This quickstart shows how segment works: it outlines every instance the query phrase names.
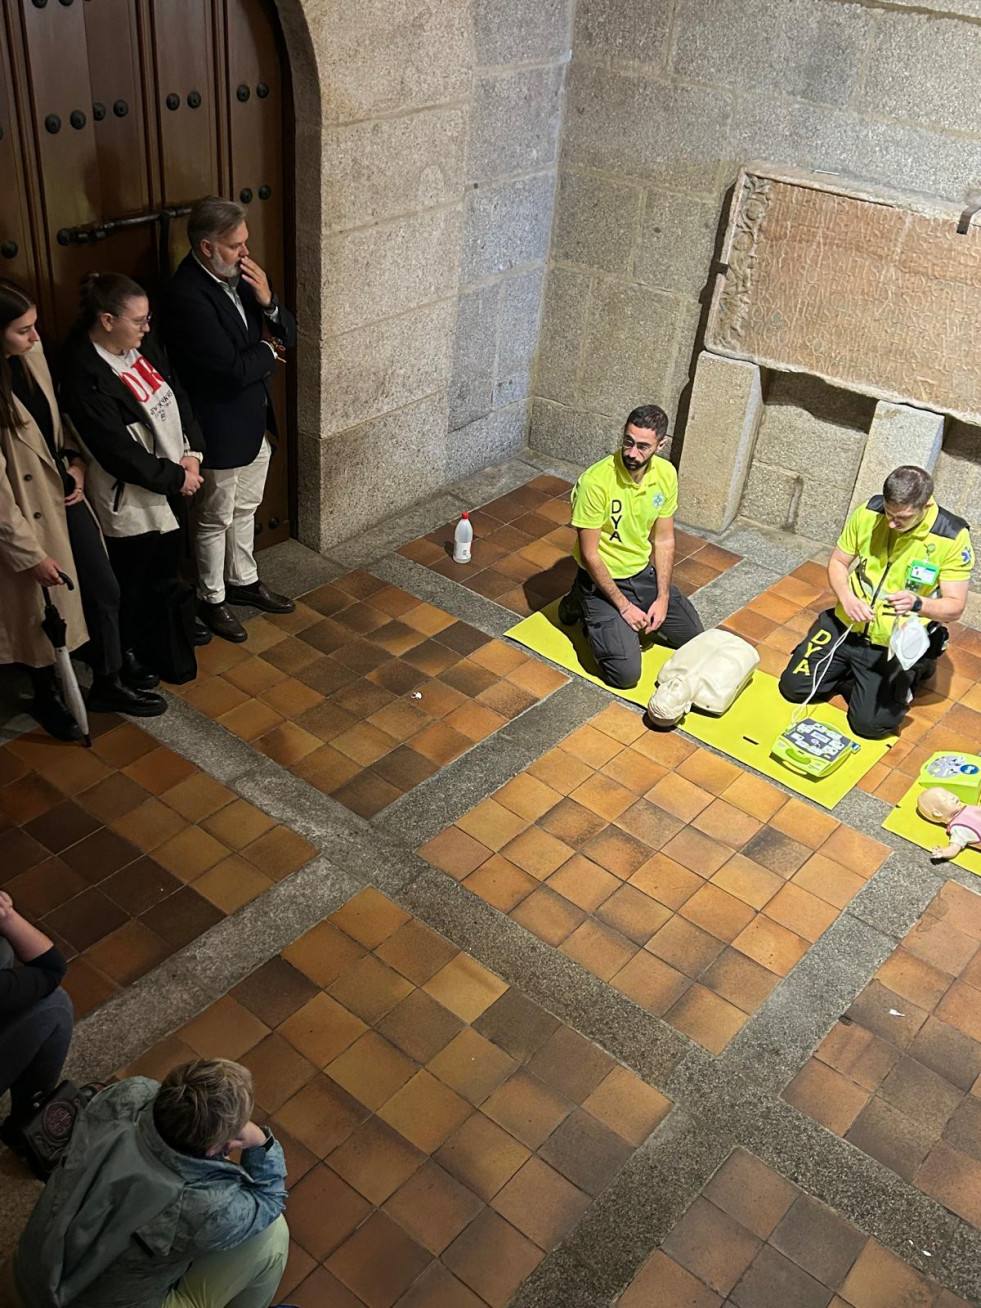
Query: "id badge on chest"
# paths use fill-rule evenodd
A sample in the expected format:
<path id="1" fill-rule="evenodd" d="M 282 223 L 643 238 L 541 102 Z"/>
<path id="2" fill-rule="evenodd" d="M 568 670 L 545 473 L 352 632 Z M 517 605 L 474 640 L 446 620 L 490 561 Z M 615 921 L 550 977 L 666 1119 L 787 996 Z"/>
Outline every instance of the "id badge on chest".
<path id="1" fill-rule="evenodd" d="M 937 565 L 925 561 L 915 560 L 909 565 L 906 576 L 906 589 L 914 593 L 927 594 L 933 590 L 937 584 L 939 569 Z"/>

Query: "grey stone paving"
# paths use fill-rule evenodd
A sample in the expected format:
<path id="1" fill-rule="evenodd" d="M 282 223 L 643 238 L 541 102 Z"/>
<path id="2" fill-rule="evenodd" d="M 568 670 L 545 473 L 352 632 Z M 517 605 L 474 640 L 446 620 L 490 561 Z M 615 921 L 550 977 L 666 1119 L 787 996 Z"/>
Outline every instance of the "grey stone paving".
<path id="1" fill-rule="evenodd" d="M 949 875 L 976 891 L 976 879 L 954 867 L 941 873 L 880 827 L 887 805 L 855 790 L 834 810 L 836 818 L 891 845 L 895 852 L 720 1055 L 714 1057 L 425 863 L 413 850 L 524 767 L 612 699 L 603 689 L 575 679 L 367 822 L 273 763 L 175 697 L 166 716 L 140 725 L 320 848 L 321 856 L 227 919 L 79 1024 L 68 1070 L 81 1078 L 104 1077 L 184 1022 L 365 885 L 374 885 L 584 1035 L 598 1043 L 670 1098 L 675 1107 L 558 1248 L 546 1258 L 511 1301 L 518 1308 L 601 1308 L 614 1300 L 733 1148 L 741 1145 L 890 1248 L 972 1302 L 981 1303 L 981 1234 L 889 1170 L 778 1098 L 781 1092 Z M 498 637 L 515 619 L 499 606 L 393 553 L 399 545 L 446 520 L 463 506 L 488 500 L 546 469 L 568 476 L 572 470 L 529 451 L 503 468 L 487 470 L 321 559 L 293 541 L 264 555 L 264 574 L 277 588 L 292 589 L 290 577 L 312 587 L 352 567 L 364 567 Z M 705 618 L 717 622 L 815 551 L 810 544 L 740 523 L 720 540 L 750 557 L 695 596 Z M 0 1150 L 0 1251 L 10 1246 L 37 1192 Z M 28 720 L 8 715 L 4 731 L 24 729 Z"/>

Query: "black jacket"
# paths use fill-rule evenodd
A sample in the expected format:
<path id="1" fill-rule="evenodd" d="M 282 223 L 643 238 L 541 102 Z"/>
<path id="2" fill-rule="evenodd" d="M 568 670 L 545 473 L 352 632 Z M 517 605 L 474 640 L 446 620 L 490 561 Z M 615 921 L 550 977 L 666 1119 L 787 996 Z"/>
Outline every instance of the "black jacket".
<path id="1" fill-rule="evenodd" d="M 255 460 L 267 430 L 275 437 L 278 433 L 267 380 L 278 365 L 263 338 L 263 329 L 289 347 L 296 343 L 296 324 L 293 315 L 274 297 L 279 313 L 275 323 L 266 317 L 251 288 L 241 280 L 237 289 L 247 320 L 245 324 L 226 292 L 191 254 L 187 255 L 175 272 L 164 301 L 163 329 L 166 343 L 190 398 L 207 442 L 206 466 L 217 468 L 245 467 Z"/>
<path id="2" fill-rule="evenodd" d="M 122 483 L 132 484 L 159 495 L 177 495 L 185 480 L 185 469 L 171 460 L 157 457 L 131 436 L 128 426 L 133 423 L 146 423 L 146 414 L 126 386 L 97 352 L 87 333 L 76 327 L 69 336 L 60 359 L 59 384 L 61 407 L 67 413 L 87 448 L 105 471 Z M 175 392 L 183 430 L 192 450 L 205 454 L 205 443 L 190 402 L 164 350 L 150 332 L 146 334 L 139 349 Z"/>

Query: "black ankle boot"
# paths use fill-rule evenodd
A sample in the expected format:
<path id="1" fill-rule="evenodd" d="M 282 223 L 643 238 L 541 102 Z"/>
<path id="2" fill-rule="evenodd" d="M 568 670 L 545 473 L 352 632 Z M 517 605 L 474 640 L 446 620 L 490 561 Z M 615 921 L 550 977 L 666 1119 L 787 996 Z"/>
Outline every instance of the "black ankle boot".
<path id="1" fill-rule="evenodd" d="M 154 671 L 139 660 L 132 649 L 122 651 L 122 663 L 119 674 L 120 679 L 125 685 L 134 690 L 148 691 L 154 688 L 159 684 L 160 678 Z"/>
<path id="2" fill-rule="evenodd" d="M 92 712 L 120 713 L 128 716 L 143 717 L 161 716 L 166 710 L 166 702 L 161 695 L 133 689 L 123 684 L 117 676 L 99 676 L 94 679 L 87 698 L 88 709 Z"/>
<path id="3" fill-rule="evenodd" d="M 34 694 L 30 712 L 45 731 L 55 739 L 68 742 L 82 739 L 82 731 L 64 702 L 53 667 L 29 670 Z"/>

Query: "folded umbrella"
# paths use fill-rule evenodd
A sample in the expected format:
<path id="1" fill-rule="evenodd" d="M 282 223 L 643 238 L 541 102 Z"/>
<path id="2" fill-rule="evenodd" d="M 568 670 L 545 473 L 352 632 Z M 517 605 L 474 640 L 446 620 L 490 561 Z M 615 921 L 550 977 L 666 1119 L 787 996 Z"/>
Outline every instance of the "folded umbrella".
<path id="1" fill-rule="evenodd" d="M 65 702 L 81 731 L 84 745 L 91 748 L 87 711 L 66 644 L 67 629 L 65 621 L 51 598 L 48 587 L 42 587 L 44 602 L 44 615 L 41 625 L 53 647 L 57 672 Z M 71 590 L 75 587 L 67 574 L 61 573 L 62 582 Z"/>

